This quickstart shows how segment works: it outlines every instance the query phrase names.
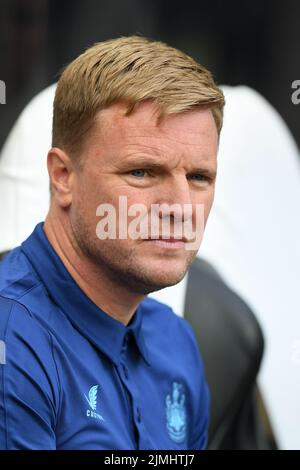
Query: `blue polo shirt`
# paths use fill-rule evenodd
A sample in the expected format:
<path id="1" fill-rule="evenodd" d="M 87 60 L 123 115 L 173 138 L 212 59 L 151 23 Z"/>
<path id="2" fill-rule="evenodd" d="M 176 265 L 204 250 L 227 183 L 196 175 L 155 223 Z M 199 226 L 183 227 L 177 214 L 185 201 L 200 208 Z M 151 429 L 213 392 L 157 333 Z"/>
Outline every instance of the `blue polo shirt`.
<path id="1" fill-rule="evenodd" d="M 127 327 L 115 320 L 95 305 L 83 292 L 72 278 L 47 239 L 43 230 L 43 224 L 39 224 L 29 238 L 19 247 L 13 250 L 0 264 L 0 338 L 1 342 L 0 389 L 0 449 L 201 449 L 206 446 L 207 436 L 209 396 L 203 370 L 203 366 L 192 329 L 186 321 L 174 314 L 170 307 L 147 297 L 141 302 Z"/>

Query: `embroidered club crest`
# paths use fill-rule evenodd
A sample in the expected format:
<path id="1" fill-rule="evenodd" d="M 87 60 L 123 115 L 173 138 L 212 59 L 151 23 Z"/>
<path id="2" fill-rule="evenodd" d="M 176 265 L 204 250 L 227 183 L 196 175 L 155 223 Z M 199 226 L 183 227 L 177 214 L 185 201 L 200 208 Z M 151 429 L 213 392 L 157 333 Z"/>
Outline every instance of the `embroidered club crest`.
<path id="1" fill-rule="evenodd" d="M 172 394 L 166 396 L 166 408 L 167 430 L 170 437 L 174 442 L 179 443 L 183 442 L 186 437 L 186 420 L 185 395 L 182 391 L 183 387 L 181 383 L 174 382 L 172 385 Z"/>

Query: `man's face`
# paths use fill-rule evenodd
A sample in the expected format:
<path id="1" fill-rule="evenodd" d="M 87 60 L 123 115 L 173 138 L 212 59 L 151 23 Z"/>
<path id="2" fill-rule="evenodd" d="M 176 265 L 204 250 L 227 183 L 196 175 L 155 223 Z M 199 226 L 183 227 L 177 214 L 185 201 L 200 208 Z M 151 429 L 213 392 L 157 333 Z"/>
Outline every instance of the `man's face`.
<path id="1" fill-rule="evenodd" d="M 128 235 L 125 239 L 118 239 L 119 196 L 126 197 L 127 207 L 137 203 L 144 204 L 146 211 L 143 219 L 151 221 L 150 214 L 152 205 L 165 203 L 169 205 L 176 204 L 183 208 L 188 203 L 192 209 L 190 216 L 194 231 L 196 227 L 196 204 L 202 204 L 204 208 L 204 226 L 209 214 L 213 200 L 217 162 L 218 137 L 215 123 L 210 110 L 200 109 L 166 117 L 157 125 L 157 109 L 152 103 L 146 102 L 137 106 L 132 114 L 125 116 L 126 106 L 119 102 L 100 112 L 93 130 L 87 139 L 82 156 L 83 164 L 81 170 L 76 172 L 71 206 L 69 212 L 72 231 L 80 248 L 103 273 L 115 282 L 128 287 L 131 291 L 144 294 L 178 283 L 183 277 L 197 253 L 197 249 L 186 249 L 185 241 L 167 242 L 150 240 L 151 234 L 149 230 L 147 239 L 134 239 Z M 96 233 L 96 228 L 101 217 L 95 213 L 100 204 L 110 204 L 115 208 L 117 217 L 117 239 L 99 239 Z M 178 211 L 170 215 L 170 239 L 174 234 L 175 224 L 182 224 L 183 218 Z M 134 217 L 132 215 L 127 217 L 128 227 Z M 165 215 L 161 211 L 160 216 L 162 221 Z"/>

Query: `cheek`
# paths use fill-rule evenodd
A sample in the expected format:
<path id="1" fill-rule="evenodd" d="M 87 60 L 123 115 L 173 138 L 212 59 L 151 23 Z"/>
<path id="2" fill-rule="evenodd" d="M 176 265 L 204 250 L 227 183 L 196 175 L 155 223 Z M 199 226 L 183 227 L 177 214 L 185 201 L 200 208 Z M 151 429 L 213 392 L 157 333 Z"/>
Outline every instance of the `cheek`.
<path id="1" fill-rule="evenodd" d="M 142 232 L 146 225 L 148 225 L 147 221 L 149 220 L 147 216 L 149 214 L 150 216 L 151 204 L 151 198 L 146 198 L 144 192 L 135 188 L 135 190 L 124 191 L 122 194 L 122 200 L 116 202 L 117 225 L 118 229 L 120 225 L 127 228 L 127 231 L 130 226 L 131 222 L 134 222 L 134 227 L 137 223 L 137 231 Z"/>
<path id="2" fill-rule="evenodd" d="M 213 203 L 214 197 L 214 190 L 207 195 L 207 197 L 205 205 L 205 226 L 207 221 L 207 220 L 209 216 Z"/>
<path id="3" fill-rule="evenodd" d="M 83 187 L 84 194 L 82 199 L 84 202 L 85 209 L 89 216 L 95 218 L 97 217 L 96 214 L 98 208 L 103 204 L 107 204 L 113 207 L 117 212 L 118 200 L 118 195 L 108 183 L 100 180 L 91 178 Z"/>
<path id="4" fill-rule="evenodd" d="M 119 240 L 117 244 L 128 246 L 128 229 L 132 221 L 139 219 L 141 213 L 139 209 L 131 215 L 127 215 L 131 206 L 142 204 L 145 210 L 144 215 L 149 210 L 151 202 L 149 198 L 145 198 L 145 194 L 141 189 L 135 188 L 122 187 L 114 185 L 108 185 L 107 181 L 102 186 L 99 182 L 98 190 L 89 189 L 90 196 L 85 196 L 85 203 L 86 209 L 85 220 L 88 220 L 90 225 L 95 225 L 101 227 L 105 225 L 104 231 L 108 231 L 108 225 L 116 236 L 120 235 L 121 238 L 125 236 L 126 240 Z"/>
<path id="5" fill-rule="evenodd" d="M 211 209 L 213 203 L 214 195 L 214 188 L 212 188 L 202 193 L 201 196 L 196 199 L 193 200 L 193 205 L 200 205 L 204 208 L 199 210 L 198 214 L 201 214 L 204 219 L 204 225 L 205 225 Z M 196 219 L 197 215 L 196 208 L 194 211 L 194 220 Z"/>
<path id="6" fill-rule="evenodd" d="M 86 181 L 82 181 L 78 187 L 75 195 L 74 196 L 72 205 L 73 217 L 77 219 L 80 219 L 80 223 L 83 224 L 91 230 L 96 230 L 97 222 L 99 221 L 99 217 L 97 215 L 97 209 L 99 205 L 103 202 L 99 188 L 94 185 L 92 181 L 88 185 Z"/>
<path id="7" fill-rule="evenodd" d="M 209 212 L 212 206 L 214 198 L 214 188 L 208 192 L 206 196 L 205 203 L 207 211 Z"/>

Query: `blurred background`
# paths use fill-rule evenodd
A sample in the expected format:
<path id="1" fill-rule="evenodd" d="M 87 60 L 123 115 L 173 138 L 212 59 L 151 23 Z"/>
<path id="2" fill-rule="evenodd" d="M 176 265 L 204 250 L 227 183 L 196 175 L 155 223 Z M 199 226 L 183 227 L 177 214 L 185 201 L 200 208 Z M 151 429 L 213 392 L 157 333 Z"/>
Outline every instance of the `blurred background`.
<path id="1" fill-rule="evenodd" d="M 44 157 L 49 147 L 53 88 L 35 102 L 21 120 L 2 151 L 2 146 L 21 112 L 36 94 L 57 81 L 61 68 L 94 43 L 114 37 L 139 33 L 149 38 L 162 40 L 186 52 L 212 71 L 217 83 L 224 86 L 227 105 L 219 155 L 219 176 L 214 206 L 200 253 L 223 277 L 225 281 L 252 309 L 262 329 L 265 342 L 264 358 L 260 369 L 263 341 L 248 308 L 233 299 L 228 312 L 223 312 L 225 299 L 232 298 L 233 292 L 226 291 L 219 305 L 215 305 L 219 290 L 217 279 L 212 279 L 210 318 L 207 313 L 208 293 L 204 280 L 211 274 L 201 272 L 201 279 L 194 275 L 195 301 L 191 302 L 186 294 L 192 288 L 185 281 L 169 290 L 160 291 L 156 296 L 172 306 L 175 312 L 181 315 L 195 311 L 194 326 L 202 318 L 198 331 L 213 396 L 213 403 L 220 417 L 210 448 L 300 448 L 300 292 L 299 288 L 300 270 L 300 169 L 299 162 L 300 128 L 299 124 L 300 106 L 292 102 L 292 83 L 300 78 L 300 0 L 273 1 L 269 0 L 224 1 L 194 0 L 47 0 L 0 0 L 0 79 L 6 83 L 6 104 L 0 107 L 0 252 L 9 250 L 21 242 L 44 216 L 48 206 L 48 179 Z M 232 402 L 221 403 L 226 393 L 239 406 L 235 413 L 230 412 L 230 426 L 224 431 L 223 407 L 232 410 Z M 257 436 L 257 402 L 266 427 L 269 443 Z M 236 310 L 243 321 L 238 328 L 232 328 L 231 319 Z M 244 387 L 243 393 L 236 378 L 238 372 Z M 259 400 L 257 400 L 256 379 L 258 373 Z M 243 383 L 248 372 L 250 386 Z M 214 321 L 213 327 L 205 323 L 206 319 Z M 235 342 L 241 349 L 229 349 Z M 238 361 L 246 357 L 247 366 Z M 229 324 L 228 337 L 223 333 Z M 204 289 L 201 300 L 199 286 Z M 215 361 L 218 349 L 220 362 Z M 212 385 L 215 378 L 215 396 Z M 239 335 L 231 337 L 239 329 Z"/>

